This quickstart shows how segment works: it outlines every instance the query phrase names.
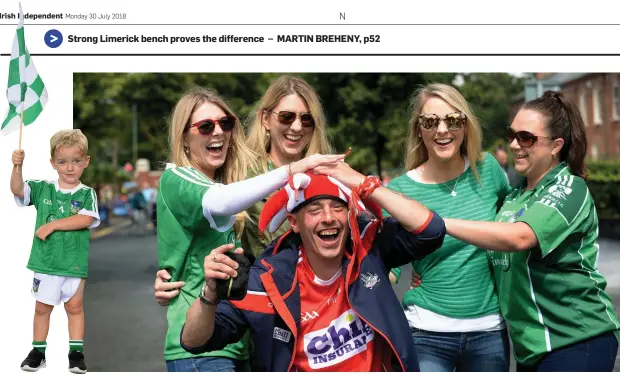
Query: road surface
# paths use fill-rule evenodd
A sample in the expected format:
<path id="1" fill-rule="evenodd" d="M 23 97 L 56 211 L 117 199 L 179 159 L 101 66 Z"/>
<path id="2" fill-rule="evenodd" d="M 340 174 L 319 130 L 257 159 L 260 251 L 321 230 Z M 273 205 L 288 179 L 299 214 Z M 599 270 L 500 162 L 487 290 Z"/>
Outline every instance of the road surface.
<path id="1" fill-rule="evenodd" d="M 86 321 L 85 353 L 89 371 L 105 371 L 109 372 L 124 371 L 167 371 L 163 357 L 163 345 L 166 327 L 165 309 L 157 304 L 153 296 L 153 283 L 157 265 L 156 235 L 150 234 L 134 234 L 127 228 L 92 241 L 90 253 L 90 272 L 85 294 L 84 302 Z M 599 263 L 601 273 L 607 277 L 608 286 L 616 311 L 620 311 L 620 248 L 620 242 L 601 240 L 600 245 L 601 251 Z M 397 295 L 402 296 L 410 278 L 410 271 L 405 270 L 400 283 L 396 287 Z M 616 362 L 616 371 L 620 371 L 620 355 Z"/>

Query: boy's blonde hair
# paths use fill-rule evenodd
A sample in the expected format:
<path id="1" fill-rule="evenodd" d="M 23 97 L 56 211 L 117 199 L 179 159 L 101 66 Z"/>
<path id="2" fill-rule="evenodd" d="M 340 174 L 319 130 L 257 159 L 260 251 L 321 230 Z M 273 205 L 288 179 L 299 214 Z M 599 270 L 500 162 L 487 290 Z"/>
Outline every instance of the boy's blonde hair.
<path id="1" fill-rule="evenodd" d="M 61 147 L 66 147 L 77 146 L 82 152 L 85 157 L 88 152 L 88 140 L 81 130 L 77 129 L 73 129 L 71 130 L 63 130 L 59 131 L 53 135 L 50 141 L 51 154 L 51 158 L 54 159 L 56 150 Z"/>

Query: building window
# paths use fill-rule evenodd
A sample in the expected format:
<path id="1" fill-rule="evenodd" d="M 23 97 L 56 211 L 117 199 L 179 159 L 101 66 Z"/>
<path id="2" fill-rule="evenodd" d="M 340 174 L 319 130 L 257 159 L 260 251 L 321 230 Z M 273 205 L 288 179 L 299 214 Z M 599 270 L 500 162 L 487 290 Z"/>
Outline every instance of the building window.
<path id="1" fill-rule="evenodd" d="M 587 108 L 586 104 L 585 91 L 583 89 L 579 91 L 579 109 L 581 113 L 585 126 L 589 125 L 588 124 Z"/>
<path id="2" fill-rule="evenodd" d="M 597 161 L 599 157 L 599 154 L 598 147 L 596 144 L 592 144 L 591 149 L 591 156 L 593 161 Z"/>
<path id="3" fill-rule="evenodd" d="M 612 79 L 612 115 L 614 120 L 620 120 L 620 86 L 618 76 L 619 75 L 615 74 Z"/>
<path id="4" fill-rule="evenodd" d="M 593 94 L 592 98 L 593 102 L 593 124 L 596 125 L 602 125 L 602 118 L 601 111 L 602 107 L 601 98 L 601 90 L 599 85 L 595 85 L 593 89 Z"/>

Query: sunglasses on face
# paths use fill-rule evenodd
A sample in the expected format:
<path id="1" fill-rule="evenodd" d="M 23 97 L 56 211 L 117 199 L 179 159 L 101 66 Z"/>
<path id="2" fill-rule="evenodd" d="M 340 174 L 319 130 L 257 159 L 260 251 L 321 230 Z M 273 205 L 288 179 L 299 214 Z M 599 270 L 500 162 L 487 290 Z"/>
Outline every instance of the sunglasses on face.
<path id="1" fill-rule="evenodd" d="M 292 125 L 297 118 L 298 114 L 302 126 L 310 128 L 315 126 L 314 119 L 311 114 L 307 112 L 299 113 L 294 112 L 290 111 L 280 111 L 278 112 L 270 111 L 270 113 L 275 114 L 277 117 L 278 122 L 284 125 L 288 126 Z"/>
<path id="2" fill-rule="evenodd" d="M 443 118 L 441 118 L 435 114 L 420 114 L 418 118 L 418 123 L 421 128 L 426 131 L 435 131 L 443 119 L 449 131 L 456 131 L 461 129 L 466 124 L 467 118 L 465 114 L 466 113 L 458 112 L 448 114 Z"/>
<path id="3" fill-rule="evenodd" d="M 509 144 L 513 142 L 516 138 L 518 145 L 523 148 L 527 148 L 531 147 L 540 139 L 556 139 L 553 137 L 537 136 L 527 131 L 518 131 L 516 132 L 510 128 L 507 128 L 507 140 Z"/>
<path id="4" fill-rule="evenodd" d="M 236 116 L 228 115 L 215 120 L 213 119 L 204 119 L 193 124 L 189 126 L 189 128 L 196 127 L 201 135 L 209 135 L 214 131 L 216 124 L 219 125 L 222 131 L 227 132 L 231 131 L 234 127 L 236 122 Z"/>

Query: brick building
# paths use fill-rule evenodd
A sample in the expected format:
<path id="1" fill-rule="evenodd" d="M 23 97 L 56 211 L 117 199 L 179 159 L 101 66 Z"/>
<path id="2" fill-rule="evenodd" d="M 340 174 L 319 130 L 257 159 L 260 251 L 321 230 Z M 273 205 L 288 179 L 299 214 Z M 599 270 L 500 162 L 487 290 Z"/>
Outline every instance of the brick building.
<path id="1" fill-rule="evenodd" d="M 588 142 L 588 157 L 593 160 L 610 159 L 620 158 L 620 73 L 537 73 L 535 77 L 526 82 L 523 98 L 517 98 L 511 107 L 513 116 L 523 102 L 539 96 L 546 89 L 559 89 L 579 107 L 585 123 Z"/>

